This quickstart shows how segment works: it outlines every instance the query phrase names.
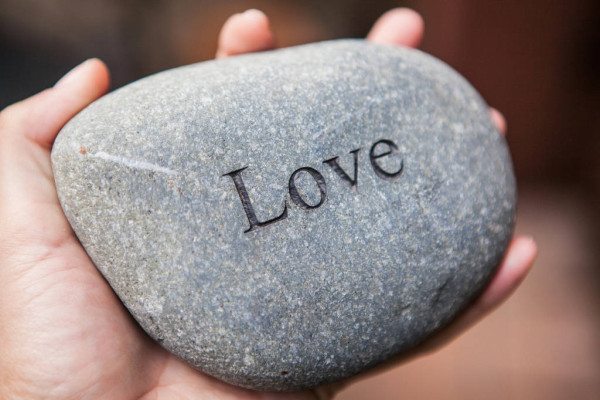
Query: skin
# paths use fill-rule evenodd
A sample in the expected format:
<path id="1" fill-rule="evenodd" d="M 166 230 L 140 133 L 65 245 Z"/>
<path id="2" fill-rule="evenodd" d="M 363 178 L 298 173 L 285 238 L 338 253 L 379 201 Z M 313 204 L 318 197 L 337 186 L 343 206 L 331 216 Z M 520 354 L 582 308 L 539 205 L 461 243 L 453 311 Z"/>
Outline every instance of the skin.
<path id="1" fill-rule="evenodd" d="M 288 400 L 332 398 L 348 381 L 300 393 L 262 393 L 233 387 L 193 369 L 164 350 L 146 336 L 132 319 L 93 264 L 73 233 L 59 205 L 51 170 L 50 153 L 53 141 L 62 126 L 78 112 L 108 91 L 109 76 L 106 66 L 99 60 L 91 59 L 78 66 L 51 88 L 3 110 L 0 117 L 0 399 L 107 399 L 116 400 L 145 399 L 267 399 Z M 516 237 L 488 287 L 470 308 L 440 333 L 398 362 L 403 362 L 443 346 L 506 300 L 527 274 L 536 256 L 536 245 L 529 237 Z M 231 16 L 224 26 L 219 39 L 218 58 L 274 48 L 275 42 L 267 17 L 260 11 L 251 10 Z M 376 21 L 367 39 L 378 43 L 401 46 L 418 46 L 423 34 L 423 21 L 419 15 L 409 9 L 393 9 Z M 504 119 L 498 111 L 492 110 L 491 116 L 501 133 L 506 129 Z"/>

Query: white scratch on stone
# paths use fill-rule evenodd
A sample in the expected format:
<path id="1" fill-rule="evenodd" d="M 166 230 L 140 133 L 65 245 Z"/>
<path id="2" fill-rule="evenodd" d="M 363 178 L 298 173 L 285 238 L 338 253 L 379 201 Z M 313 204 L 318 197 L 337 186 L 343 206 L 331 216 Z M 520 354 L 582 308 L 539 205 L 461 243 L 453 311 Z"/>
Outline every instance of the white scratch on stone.
<path id="1" fill-rule="evenodd" d="M 113 162 L 119 164 L 123 165 L 130 168 L 136 169 L 147 170 L 165 174 L 170 175 L 174 175 L 178 173 L 173 170 L 163 167 L 144 161 L 137 160 L 115 155 L 112 155 L 102 151 L 94 153 L 88 153 L 91 157 Z"/>

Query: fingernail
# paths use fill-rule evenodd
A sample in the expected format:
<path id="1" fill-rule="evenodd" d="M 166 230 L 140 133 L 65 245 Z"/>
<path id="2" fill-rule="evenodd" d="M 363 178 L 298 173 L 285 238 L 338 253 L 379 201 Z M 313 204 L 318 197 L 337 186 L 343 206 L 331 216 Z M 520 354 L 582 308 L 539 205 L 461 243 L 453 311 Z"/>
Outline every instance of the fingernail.
<path id="1" fill-rule="evenodd" d="M 76 81 L 79 74 L 93 59 L 88 59 L 82 63 L 72 69 L 59 80 L 58 80 L 54 86 L 55 88 L 61 87 L 69 86 L 72 82 Z"/>

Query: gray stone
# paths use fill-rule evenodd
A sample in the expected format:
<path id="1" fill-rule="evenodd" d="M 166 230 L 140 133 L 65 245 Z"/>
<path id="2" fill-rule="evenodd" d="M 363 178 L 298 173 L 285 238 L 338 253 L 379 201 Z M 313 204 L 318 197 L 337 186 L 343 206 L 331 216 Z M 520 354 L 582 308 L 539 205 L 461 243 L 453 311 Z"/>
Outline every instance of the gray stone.
<path id="1" fill-rule="evenodd" d="M 483 289 L 502 257 L 511 236 L 516 199 L 515 182 L 505 141 L 491 124 L 487 107 L 472 87 L 447 65 L 418 51 L 381 46 L 355 40 L 327 42 L 187 66 L 145 78 L 103 97 L 70 121 L 57 138 L 52 156 L 59 197 L 68 218 L 85 249 L 139 324 L 166 348 L 206 373 L 240 386 L 266 390 L 296 390 L 349 377 L 414 347 L 453 319 Z"/>

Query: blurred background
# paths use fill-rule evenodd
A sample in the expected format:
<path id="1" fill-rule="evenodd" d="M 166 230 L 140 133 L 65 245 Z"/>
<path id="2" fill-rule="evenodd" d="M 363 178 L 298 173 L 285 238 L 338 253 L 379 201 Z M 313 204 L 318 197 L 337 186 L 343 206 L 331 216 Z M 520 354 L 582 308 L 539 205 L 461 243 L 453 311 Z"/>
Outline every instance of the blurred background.
<path id="1" fill-rule="evenodd" d="M 358 383 L 345 390 L 339 398 L 344 400 L 359 399 L 600 399 L 600 0 L 506 0 L 502 1 L 460 0 L 369 1 L 199 0 L 0 0 L 0 108 L 50 86 L 72 67 L 90 56 L 104 59 L 113 73 L 113 88 L 166 68 L 213 58 L 219 29 L 230 14 L 257 7 L 269 15 L 280 46 L 343 37 L 362 37 L 380 14 L 396 6 L 409 6 L 422 13 L 427 24 L 423 49 L 441 58 L 467 77 L 491 104 L 503 112 L 508 121 L 508 136 L 519 182 L 520 205 L 517 231 L 535 236 L 541 253 L 532 273 L 514 296 L 500 309 L 443 350 Z"/>

